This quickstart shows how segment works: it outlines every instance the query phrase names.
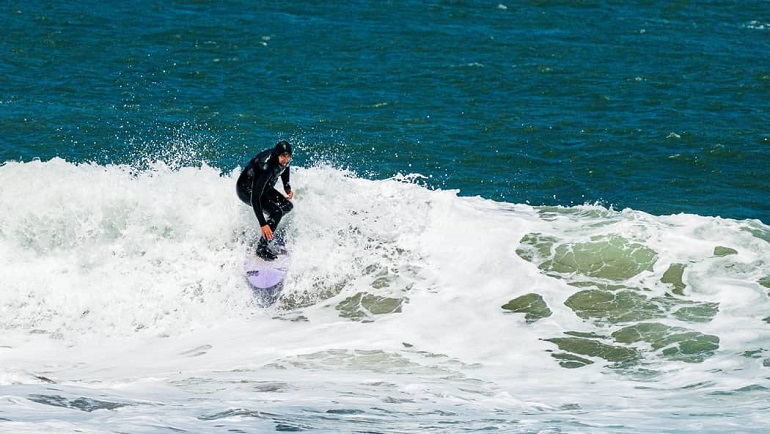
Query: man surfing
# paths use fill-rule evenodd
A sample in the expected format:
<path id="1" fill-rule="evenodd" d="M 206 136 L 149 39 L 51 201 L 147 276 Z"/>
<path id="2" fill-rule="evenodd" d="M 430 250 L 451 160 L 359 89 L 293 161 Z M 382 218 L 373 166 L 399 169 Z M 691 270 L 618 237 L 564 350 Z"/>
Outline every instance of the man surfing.
<path id="1" fill-rule="evenodd" d="M 277 255 L 269 249 L 268 243 L 273 240 L 274 233 L 282 217 L 293 209 L 293 205 L 290 201 L 293 197 L 293 192 L 290 185 L 290 175 L 289 164 L 292 158 L 292 149 L 290 143 L 286 141 L 279 141 L 274 148 L 262 151 L 249 161 L 239 177 L 236 185 L 236 189 L 239 199 L 252 207 L 260 225 L 262 234 L 258 243 L 256 251 L 257 256 L 268 261 L 276 260 Z M 282 195 L 278 190 L 274 188 L 280 176 L 286 196 Z M 265 218 L 264 212 L 268 213 L 268 219 Z"/>

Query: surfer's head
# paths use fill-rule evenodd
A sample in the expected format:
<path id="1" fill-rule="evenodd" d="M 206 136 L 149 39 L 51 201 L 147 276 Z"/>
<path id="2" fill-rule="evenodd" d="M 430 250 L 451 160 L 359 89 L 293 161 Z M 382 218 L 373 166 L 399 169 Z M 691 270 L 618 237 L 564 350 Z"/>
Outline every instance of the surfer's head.
<path id="1" fill-rule="evenodd" d="M 276 145 L 273 153 L 278 159 L 279 164 L 282 166 L 288 165 L 292 158 L 292 149 L 291 144 L 287 141 L 279 141 Z"/>

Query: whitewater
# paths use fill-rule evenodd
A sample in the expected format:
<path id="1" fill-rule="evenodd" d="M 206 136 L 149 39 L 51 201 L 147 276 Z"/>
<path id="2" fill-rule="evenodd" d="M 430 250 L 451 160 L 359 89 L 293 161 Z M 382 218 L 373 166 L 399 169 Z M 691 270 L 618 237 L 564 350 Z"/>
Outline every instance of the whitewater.
<path id="1" fill-rule="evenodd" d="M 47 161 L 5 162 L 0 173 L 0 432 L 160 433 L 179 432 L 267 432 L 278 431 L 395 433 L 492 431 L 518 433 L 762 432 L 770 429 L 767 419 L 770 358 L 770 227 L 757 220 L 736 220 L 687 214 L 657 216 L 629 209 L 618 210 L 590 204 L 572 207 L 540 207 L 494 201 L 430 187 L 415 173 L 374 180 L 328 165 L 292 168 L 296 207 L 283 226 L 293 260 L 281 300 L 266 309 L 257 304 L 242 273 L 243 262 L 257 234 L 252 210 L 237 200 L 234 188 L 237 173 L 202 164 L 181 166 L 157 160 L 142 166 L 70 162 L 56 158 Z"/>

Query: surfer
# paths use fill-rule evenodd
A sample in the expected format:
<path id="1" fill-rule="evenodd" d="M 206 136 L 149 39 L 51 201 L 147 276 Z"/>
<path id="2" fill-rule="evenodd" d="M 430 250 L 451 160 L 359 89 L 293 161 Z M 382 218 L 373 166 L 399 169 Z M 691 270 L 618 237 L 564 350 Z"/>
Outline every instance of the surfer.
<path id="1" fill-rule="evenodd" d="M 237 181 L 236 189 L 239 199 L 252 207 L 260 225 L 262 234 L 257 246 L 256 253 L 260 258 L 271 261 L 277 258 L 276 254 L 270 250 L 268 243 L 273 240 L 274 234 L 279 223 L 283 216 L 292 210 L 293 205 L 290 201 L 293 197 L 293 192 L 290 185 L 290 175 L 289 164 L 292 158 L 292 149 L 290 143 L 286 141 L 279 141 L 273 149 L 264 150 L 251 159 L 243 170 Z M 280 176 L 286 197 L 274 188 Z M 264 213 L 268 214 L 267 219 Z"/>

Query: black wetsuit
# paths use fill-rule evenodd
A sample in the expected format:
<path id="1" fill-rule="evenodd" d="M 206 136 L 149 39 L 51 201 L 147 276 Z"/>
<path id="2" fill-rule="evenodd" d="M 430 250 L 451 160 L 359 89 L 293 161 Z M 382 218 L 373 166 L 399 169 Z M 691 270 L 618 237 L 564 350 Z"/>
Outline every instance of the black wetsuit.
<path id="1" fill-rule="evenodd" d="M 236 186 L 238 197 L 245 203 L 252 207 L 261 227 L 268 224 L 273 232 L 283 216 L 292 210 L 293 206 L 274 186 L 280 176 L 285 191 L 290 191 L 290 171 L 288 166 L 281 166 L 273 149 L 268 149 L 257 154 L 246 166 L 239 177 Z M 268 212 L 269 218 L 265 219 L 264 212 Z"/>

